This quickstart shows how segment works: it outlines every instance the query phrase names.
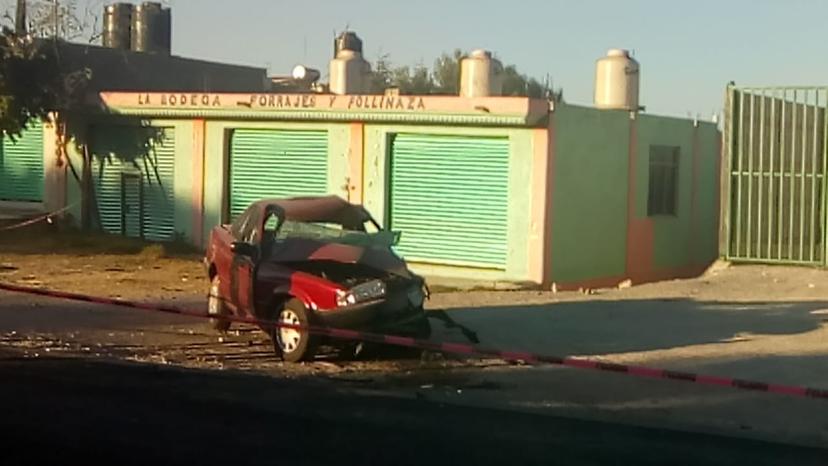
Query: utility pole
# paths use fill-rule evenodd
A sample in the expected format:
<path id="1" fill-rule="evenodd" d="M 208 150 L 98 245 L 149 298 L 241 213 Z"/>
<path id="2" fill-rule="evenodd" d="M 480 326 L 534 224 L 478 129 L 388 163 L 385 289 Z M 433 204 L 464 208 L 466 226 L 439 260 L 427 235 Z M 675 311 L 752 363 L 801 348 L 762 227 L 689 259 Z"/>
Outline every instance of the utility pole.
<path id="1" fill-rule="evenodd" d="M 26 0 L 17 0 L 16 5 L 15 28 L 15 33 L 19 36 L 25 36 L 27 31 L 26 23 L 27 19 L 26 4 Z"/>
<path id="2" fill-rule="evenodd" d="M 54 33 L 53 35 L 56 40 L 59 35 L 59 0 L 53 0 L 53 11 L 54 29 Z"/>

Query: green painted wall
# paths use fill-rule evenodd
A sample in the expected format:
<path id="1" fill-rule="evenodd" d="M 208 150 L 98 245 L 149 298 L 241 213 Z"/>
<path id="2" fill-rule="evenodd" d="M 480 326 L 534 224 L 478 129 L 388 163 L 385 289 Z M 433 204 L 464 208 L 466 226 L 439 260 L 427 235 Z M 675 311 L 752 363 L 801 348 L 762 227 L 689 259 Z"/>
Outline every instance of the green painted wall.
<path id="1" fill-rule="evenodd" d="M 696 197 L 698 217 L 694 234 L 696 239 L 692 256 L 695 264 L 703 264 L 714 261 L 718 256 L 719 212 L 719 193 L 720 189 L 718 173 L 720 166 L 720 157 L 719 144 L 722 137 L 715 124 L 705 123 L 699 125 L 698 132 L 699 155 L 698 172 L 698 186 Z"/>
<path id="2" fill-rule="evenodd" d="M 175 131 L 175 176 L 174 181 L 175 203 L 175 233 L 187 241 L 192 240 L 193 236 L 192 184 L 192 154 L 193 126 L 191 120 L 146 120 L 138 122 L 133 119 L 125 119 L 101 118 L 84 121 L 77 120 L 74 124 L 82 125 L 87 129 L 95 125 L 122 124 L 127 124 L 169 128 Z M 81 186 L 69 169 L 66 186 L 67 204 L 74 206 L 69 212 L 79 223 L 81 218 Z M 82 175 L 83 160 L 82 153 L 74 144 L 70 144 L 67 151 L 71 163 L 78 175 Z"/>
<path id="3" fill-rule="evenodd" d="M 680 147 L 677 216 L 652 216 L 654 232 L 653 257 L 655 269 L 679 267 L 703 263 L 715 255 L 717 206 L 715 200 L 715 194 L 719 187 L 716 183 L 717 151 L 716 141 L 717 133 L 715 126 L 708 123 L 698 123 L 698 187 L 696 193 L 696 218 L 695 225 L 691 214 L 693 190 L 693 146 L 695 129 L 691 120 L 647 115 L 638 115 L 638 129 L 636 207 L 636 217 L 642 218 L 647 216 L 647 203 L 649 184 L 649 145 L 668 145 Z M 699 233 L 693 232 L 696 227 Z"/>
<path id="4" fill-rule="evenodd" d="M 384 223 L 387 209 L 388 164 L 390 155 L 390 137 L 397 133 L 408 133 L 500 137 L 508 137 L 510 146 L 509 201 L 507 264 L 505 270 L 499 270 L 458 266 L 447 266 L 423 264 L 413 264 L 413 268 L 419 273 L 431 276 L 461 277 L 469 280 L 520 281 L 528 280 L 528 236 L 530 227 L 531 187 L 533 156 L 533 144 L 532 129 L 421 126 L 407 125 L 383 125 L 367 124 L 364 129 L 364 186 L 363 190 L 364 204 L 380 223 Z"/>
<path id="5" fill-rule="evenodd" d="M 621 276 L 625 273 L 626 263 L 628 161 L 630 120 L 627 112 L 598 110 L 590 108 L 559 104 L 554 113 L 554 149 L 552 231 L 552 281 L 563 283 L 591 279 Z"/>
<path id="6" fill-rule="evenodd" d="M 647 218 L 647 204 L 649 184 L 649 151 L 651 145 L 679 146 L 679 166 L 677 208 L 676 216 L 657 216 L 651 217 L 653 224 L 653 259 L 655 268 L 668 268 L 679 267 L 689 264 L 690 254 L 692 173 L 693 141 L 693 129 L 692 122 L 687 120 L 646 115 L 639 115 L 637 123 L 637 152 L 636 156 L 637 166 L 636 206 L 635 210 L 637 218 Z"/>
<path id="7" fill-rule="evenodd" d="M 329 163 L 328 168 L 328 192 L 347 199 L 348 191 L 346 187 L 349 170 L 348 154 L 350 146 L 350 124 L 308 123 L 229 121 L 220 121 L 208 120 L 206 124 L 205 145 L 205 157 L 204 220 L 202 235 L 205 241 L 213 227 L 227 220 L 225 212 L 228 198 L 227 187 L 228 161 L 230 137 L 232 130 L 239 128 L 264 129 L 313 130 L 327 130 L 329 135 L 328 146 Z"/>
<path id="8" fill-rule="evenodd" d="M 162 127 L 172 127 L 175 132 L 175 147 L 176 159 L 174 188 L 176 201 L 175 206 L 175 230 L 185 241 L 192 242 L 196 234 L 193 230 L 193 220 L 194 216 L 193 203 L 193 193 L 192 189 L 193 183 L 193 122 L 189 120 L 158 120 L 150 122 L 153 126 Z"/>

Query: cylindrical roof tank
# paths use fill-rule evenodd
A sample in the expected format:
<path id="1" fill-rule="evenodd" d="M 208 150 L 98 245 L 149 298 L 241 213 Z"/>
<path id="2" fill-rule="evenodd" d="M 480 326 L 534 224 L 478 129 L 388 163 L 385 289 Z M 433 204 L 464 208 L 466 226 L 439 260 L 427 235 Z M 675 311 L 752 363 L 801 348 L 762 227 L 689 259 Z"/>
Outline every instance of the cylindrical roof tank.
<path id="1" fill-rule="evenodd" d="M 634 111 L 639 110 L 639 95 L 640 67 L 638 62 L 632 58 L 627 50 L 621 49 L 609 49 L 607 55 L 596 61 L 596 72 L 594 96 L 594 104 L 597 109 L 620 109 Z"/>
<path id="2" fill-rule="evenodd" d="M 170 54 L 171 52 L 171 38 L 172 34 L 171 13 L 171 8 L 162 8 L 160 12 L 159 25 L 156 36 L 156 43 L 159 53 Z"/>
<path id="3" fill-rule="evenodd" d="M 131 49 L 131 25 L 133 9 L 133 5 L 129 3 L 115 3 L 104 7 L 102 44 L 104 47 L 127 50 Z"/>
<path id="4" fill-rule="evenodd" d="M 364 94 L 370 92 L 370 88 L 371 69 L 370 64 L 362 57 L 361 53 L 347 49 L 343 49 L 338 52 L 337 57 L 331 60 L 329 72 L 330 84 L 330 92 L 334 94 L 344 95 L 349 94 Z"/>
<path id="5" fill-rule="evenodd" d="M 293 68 L 291 75 L 294 80 L 311 83 L 316 82 L 321 76 L 320 71 L 312 68 L 309 68 L 303 65 L 298 65 Z"/>
<path id="6" fill-rule="evenodd" d="M 132 18 L 132 50 L 137 52 L 158 53 L 170 54 L 171 36 L 171 15 L 169 9 L 164 9 L 160 3 L 154 2 L 145 2 L 134 7 Z"/>
<path id="7" fill-rule="evenodd" d="M 362 42 L 355 32 L 345 31 L 335 38 L 334 43 L 334 52 L 333 57 L 336 58 L 341 50 L 350 50 L 362 54 L 363 52 L 363 47 Z"/>
<path id="8" fill-rule="evenodd" d="M 460 96 L 465 97 L 474 97 L 497 96 L 502 94 L 502 88 L 503 84 L 502 80 L 503 68 L 501 63 L 497 60 L 493 58 L 491 53 L 485 50 L 478 49 L 471 52 L 469 56 L 461 59 L 460 82 Z"/>

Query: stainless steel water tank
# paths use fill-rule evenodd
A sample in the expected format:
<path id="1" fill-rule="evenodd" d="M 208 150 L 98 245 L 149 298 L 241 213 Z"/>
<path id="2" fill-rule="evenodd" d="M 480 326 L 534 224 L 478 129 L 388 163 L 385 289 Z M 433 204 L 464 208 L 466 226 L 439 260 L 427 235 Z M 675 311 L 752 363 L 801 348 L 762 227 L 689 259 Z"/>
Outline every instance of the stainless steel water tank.
<path id="1" fill-rule="evenodd" d="M 128 50 L 131 48 L 131 25 L 133 10 L 133 5 L 129 3 L 115 3 L 104 7 L 102 44 L 104 47 Z"/>
<path id="2" fill-rule="evenodd" d="M 171 15 L 169 9 L 164 9 L 160 3 L 154 2 L 145 2 L 134 7 L 132 18 L 132 24 L 131 47 L 133 51 L 151 53 L 170 53 L 171 37 Z"/>

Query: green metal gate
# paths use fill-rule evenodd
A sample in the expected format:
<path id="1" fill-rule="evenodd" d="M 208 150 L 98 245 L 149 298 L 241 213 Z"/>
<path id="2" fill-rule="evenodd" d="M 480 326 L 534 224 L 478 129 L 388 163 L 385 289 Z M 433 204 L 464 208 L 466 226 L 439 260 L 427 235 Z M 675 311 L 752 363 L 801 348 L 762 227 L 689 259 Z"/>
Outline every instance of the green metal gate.
<path id="1" fill-rule="evenodd" d="M 300 196 L 321 195 L 328 193 L 328 131 L 306 130 L 236 129 L 232 134 L 230 150 L 229 199 L 229 212 L 231 220 L 245 210 L 251 202 L 266 198 L 283 198 Z"/>
<path id="2" fill-rule="evenodd" d="M 44 186 L 43 139 L 43 130 L 42 123 L 38 121 L 33 123 L 14 141 L 9 137 L 3 137 L 0 141 L 0 201 L 29 202 L 42 202 Z"/>
<path id="3" fill-rule="evenodd" d="M 106 232 L 157 241 L 169 241 L 175 238 L 175 200 L 174 196 L 175 136 L 173 128 L 139 128 L 124 126 L 105 126 L 93 128 L 91 150 L 93 157 L 93 179 L 97 204 L 97 210 L 101 228 Z"/>
<path id="4" fill-rule="evenodd" d="M 398 134 L 393 138 L 390 171 L 389 224 L 391 229 L 403 232 L 397 250 L 409 260 L 443 264 L 469 265 L 505 270 L 507 259 L 507 232 L 509 173 L 509 138 L 471 137 L 411 134 Z"/>
<path id="5" fill-rule="evenodd" d="M 826 261 L 825 237 L 826 229 L 825 203 L 826 143 L 826 88 L 810 87 L 732 87 L 728 89 L 725 128 L 725 165 L 728 176 L 725 180 L 724 243 L 725 257 L 734 261 L 824 265 Z"/>

